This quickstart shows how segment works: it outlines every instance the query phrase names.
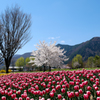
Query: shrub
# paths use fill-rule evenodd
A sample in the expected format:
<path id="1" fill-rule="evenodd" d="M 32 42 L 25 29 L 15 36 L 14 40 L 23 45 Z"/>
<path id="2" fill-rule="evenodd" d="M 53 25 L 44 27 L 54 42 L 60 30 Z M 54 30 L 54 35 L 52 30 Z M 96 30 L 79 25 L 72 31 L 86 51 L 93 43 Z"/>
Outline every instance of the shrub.
<path id="1" fill-rule="evenodd" d="M 0 70 L 0 73 L 6 73 L 6 71 L 4 70 Z M 13 71 L 9 69 L 8 72 L 11 73 Z"/>
<path id="2" fill-rule="evenodd" d="M 0 73 L 6 73 L 6 71 L 4 70 L 0 70 Z"/>

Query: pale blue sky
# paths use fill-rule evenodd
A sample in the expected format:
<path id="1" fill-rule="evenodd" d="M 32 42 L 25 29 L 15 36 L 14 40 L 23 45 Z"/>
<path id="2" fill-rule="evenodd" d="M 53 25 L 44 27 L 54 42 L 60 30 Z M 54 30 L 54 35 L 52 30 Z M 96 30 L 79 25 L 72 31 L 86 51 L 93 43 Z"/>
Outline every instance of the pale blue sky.
<path id="1" fill-rule="evenodd" d="M 33 38 L 23 47 L 15 54 L 22 54 L 27 52 L 31 52 L 34 50 L 36 50 L 35 46 L 38 42 L 39 44 L 39 40 L 43 41 L 44 40 L 49 43 L 51 41 L 57 41 L 57 43 L 64 44 L 73 45 L 81 43 L 86 41 L 94 37 L 100 36 L 100 0 L 0 0 L 0 13 L 4 12 L 4 10 L 8 7 L 10 7 L 16 5 L 16 4 L 21 7 L 21 10 L 26 13 L 31 14 L 32 18 L 32 25 L 30 31 L 31 29 L 31 35 Z"/>

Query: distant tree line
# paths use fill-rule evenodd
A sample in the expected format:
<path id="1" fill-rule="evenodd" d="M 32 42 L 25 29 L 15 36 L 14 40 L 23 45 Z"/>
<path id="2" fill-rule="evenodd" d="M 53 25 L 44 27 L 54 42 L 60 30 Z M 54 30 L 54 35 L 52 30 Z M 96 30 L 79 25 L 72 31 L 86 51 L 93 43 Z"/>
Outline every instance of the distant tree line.
<path id="1" fill-rule="evenodd" d="M 23 57 L 21 57 L 17 59 L 15 63 L 15 67 L 16 66 L 20 67 L 18 69 L 19 71 L 23 71 L 23 69 L 27 71 L 33 71 L 33 70 L 35 66 L 32 66 L 33 63 L 28 63 L 30 62 L 30 58 L 28 56 L 25 60 Z M 31 59 L 34 60 L 34 58 Z M 23 68 L 22 69 L 22 67 L 23 67 Z"/>
<path id="2" fill-rule="evenodd" d="M 80 54 L 77 54 L 72 60 L 72 66 L 70 67 L 74 68 L 78 68 L 89 67 L 100 67 L 100 56 L 96 55 L 95 56 L 95 57 L 92 56 L 88 57 L 87 61 L 85 62 L 83 62 L 82 57 Z"/>

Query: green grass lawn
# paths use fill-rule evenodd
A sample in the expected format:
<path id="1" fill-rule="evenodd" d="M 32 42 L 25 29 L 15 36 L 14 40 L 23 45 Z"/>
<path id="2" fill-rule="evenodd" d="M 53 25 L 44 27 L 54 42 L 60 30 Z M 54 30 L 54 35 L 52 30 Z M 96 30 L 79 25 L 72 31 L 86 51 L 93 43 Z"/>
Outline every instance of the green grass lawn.
<path id="1" fill-rule="evenodd" d="M 76 68 L 78 69 L 52 69 L 52 71 L 62 71 L 63 70 L 68 71 L 72 71 L 76 70 L 74 71 L 81 70 L 84 68 Z M 100 68 L 96 67 L 97 68 L 86 68 L 83 69 L 89 70 L 91 70 L 100 69 Z"/>
<path id="2" fill-rule="evenodd" d="M 84 68 L 76 68 L 78 69 L 52 69 L 51 71 L 64 71 L 62 70 L 67 71 L 72 71 L 76 70 L 74 71 L 81 70 Z M 95 67 L 97 68 L 86 68 L 83 69 L 89 70 L 91 70 L 100 69 L 99 67 Z M 43 71 L 26 71 L 30 73 L 35 72 L 43 72 Z M 21 72 L 14 72 L 14 73 L 23 73 L 23 71 Z M 50 71 L 48 69 L 47 71 L 45 71 L 46 72 Z M 13 70 L 12 72 L 10 73 L 13 73 Z"/>

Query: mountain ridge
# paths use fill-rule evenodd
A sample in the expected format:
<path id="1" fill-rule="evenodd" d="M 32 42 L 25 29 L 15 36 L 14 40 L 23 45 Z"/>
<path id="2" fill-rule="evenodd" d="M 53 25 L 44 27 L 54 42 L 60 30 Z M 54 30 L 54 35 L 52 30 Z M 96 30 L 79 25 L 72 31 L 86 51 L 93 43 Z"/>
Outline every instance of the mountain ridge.
<path id="1" fill-rule="evenodd" d="M 59 48 L 66 50 L 64 51 L 68 51 L 64 54 L 70 59 L 66 62 L 64 63 L 66 63 L 70 62 L 74 57 L 75 56 L 77 55 L 75 54 L 81 54 L 83 58 L 83 61 L 86 61 L 87 60 L 89 56 L 93 56 L 98 55 L 100 56 L 100 37 L 94 37 L 91 39 L 86 41 L 79 44 L 73 45 L 74 46 L 70 45 L 63 44 L 65 45 L 61 44 L 57 44 L 57 46 L 61 47 Z M 13 59 L 15 59 L 15 62 L 18 58 L 22 57 L 26 58 L 31 56 L 31 53 L 33 52 L 28 52 L 26 53 L 25 53 L 21 55 L 14 55 Z"/>

